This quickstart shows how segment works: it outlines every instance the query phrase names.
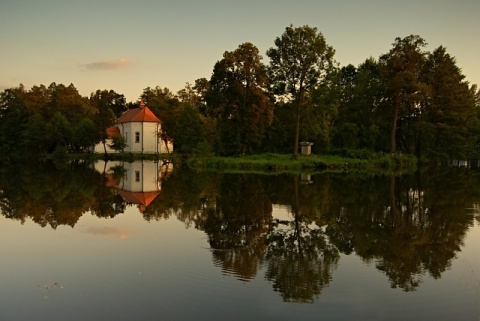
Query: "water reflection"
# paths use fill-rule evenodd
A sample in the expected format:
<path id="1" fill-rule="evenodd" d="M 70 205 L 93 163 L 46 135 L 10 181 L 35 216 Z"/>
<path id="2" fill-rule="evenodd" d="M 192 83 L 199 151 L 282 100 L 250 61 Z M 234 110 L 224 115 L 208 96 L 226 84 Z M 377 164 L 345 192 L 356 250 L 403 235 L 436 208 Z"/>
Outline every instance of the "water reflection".
<path id="1" fill-rule="evenodd" d="M 172 172 L 173 168 L 172 163 L 157 161 L 141 161 L 129 163 L 116 161 L 112 162 L 98 161 L 94 166 L 95 170 L 103 175 L 106 180 L 106 185 L 115 188 L 117 194 L 121 196 L 128 204 L 133 204 L 138 206 L 140 212 L 144 212 L 146 207 L 157 197 L 161 190 L 161 182 Z"/>
<path id="2" fill-rule="evenodd" d="M 224 274 L 231 275 L 243 282 L 247 282 L 259 276 L 267 280 L 286 302 L 313 302 L 329 284 L 335 281 L 335 274 L 341 254 L 355 254 L 384 273 L 391 287 L 411 292 L 421 286 L 424 275 L 440 278 L 462 247 L 465 234 L 478 218 L 478 205 L 480 197 L 479 173 L 462 168 L 449 168 L 442 172 L 424 172 L 409 176 L 363 176 L 359 174 L 321 174 L 310 176 L 283 175 L 269 176 L 245 174 L 197 173 L 185 169 L 172 171 L 169 164 L 150 162 L 121 163 L 108 162 L 94 165 L 72 163 L 65 167 L 58 167 L 53 164 L 31 165 L 10 164 L 0 167 L 0 210 L 5 217 L 23 222 L 28 218 L 40 225 L 55 228 L 60 225 L 74 226 L 80 217 L 88 212 L 99 217 L 112 218 L 124 212 L 128 206 L 138 206 L 145 220 L 160 220 L 174 217 L 188 226 L 203 231 L 207 236 L 213 262 Z M 287 215 L 275 216 L 274 208 L 283 208 Z"/>

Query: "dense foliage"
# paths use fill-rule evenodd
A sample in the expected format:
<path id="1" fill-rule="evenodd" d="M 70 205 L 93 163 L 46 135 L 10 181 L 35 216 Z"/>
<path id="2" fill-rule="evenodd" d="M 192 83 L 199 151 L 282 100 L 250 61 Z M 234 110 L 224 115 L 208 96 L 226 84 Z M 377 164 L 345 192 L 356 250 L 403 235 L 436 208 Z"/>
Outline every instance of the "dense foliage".
<path id="1" fill-rule="evenodd" d="M 469 85 L 453 57 L 441 46 L 430 52 L 424 50 L 428 43 L 418 35 L 395 39 L 391 49 L 377 59 L 370 57 L 358 66 L 348 65 L 340 68 L 334 61 L 334 50 L 317 29 L 307 26 L 297 27 L 289 26 L 266 53 L 270 64 L 264 65 L 257 47 L 249 42 L 241 44 L 233 51 L 226 51 L 215 65 L 210 79 L 200 78 L 175 94 L 159 86 L 145 88 L 139 96 L 162 121 L 162 140 L 173 140 L 175 151 L 184 154 L 238 155 L 264 152 L 291 153 L 296 157 L 300 141 L 312 142 L 315 153 L 335 153 L 337 149 L 365 150 L 370 152 L 405 153 L 429 160 L 460 158 L 478 158 L 480 137 L 480 92 L 476 85 Z M 136 107 L 138 103 L 127 103 L 123 95 L 110 90 L 98 90 L 89 97 L 82 97 L 72 83 L 68 86 L 53 83 L 49 86 L 35 86 L 28 90 L 23 85 L 0 92 L 0 155 L 31 155 L 35 157 L 59 150 L 78 153 L 88 151 L 90 146 L 100 142 L 106 143 L 106 130 L 126 109 Z"/>

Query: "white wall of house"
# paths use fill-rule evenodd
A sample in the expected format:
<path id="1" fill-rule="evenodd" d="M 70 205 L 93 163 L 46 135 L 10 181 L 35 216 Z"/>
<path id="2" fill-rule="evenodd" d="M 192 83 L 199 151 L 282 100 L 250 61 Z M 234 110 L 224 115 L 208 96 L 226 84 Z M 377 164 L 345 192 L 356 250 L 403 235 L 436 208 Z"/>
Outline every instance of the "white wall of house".
<path id="1" fill-rule="evenodd" d="M 154 122 L 128 122 L 124 123 L 120 123 L 116 125 L 120 130 L 120 134 L 125 140 L 127 146 L 124 150 L 124 152 L 152 154 L 157 153 L 169 153 L 173 152 L 173 144 L 170 140 L 167 145 L 158 135 L 161 131 L 161 124 Z M 105 151 L 102 143 L 100 142 L 94 146 L 94 153 L 104 153 Z M 106 139 L 106 147 L 107 153 L 118 153 L 107 145 L 112 144 L 112 139 Z"/>
<path id="2" fill-rule="evenodd" d="M 158 123 L 150 122 L 129 122 L 116 125 L 120 128 L 121 135 L 125 138 L 127 146 L 125 149 L 125 152 L 139 153 L 160 153 L 161 148 L 159 143 L 159 139 L 157 134 L 160 130 L 160 126 Z"/>
<path id="3" fill-rule="evenodd" d="M 94 146 L 94 153 L 105 153 L 105 151 L 102 141 Z M 112 144 L 112 139 L 106 139 L 105 146 L 107 153 L 116 153 L 118 152 L 113 149 L 108 146 L 111 144 Z"/>
<path id="4" fill-rule="evenodd" d="M 125 170 L 125 174 L 123 178 L 118 187 L 123 190 L 131 192 L 145 192 L 160 191 L 161 186 L 160 181 L 159 163 L 152 161 L 140 161 L 142 162 L 124 163 L 123 165 Z"/>
<path id="5" fill-rule="evenodd" d="M 172 166 L 166 167 L 160 162 L 146 160 L 133 162 L 132 163 L 117 161 L 110 161 L 106 162 L 101 159 L 93 164 L 96 171 L 100 173 L 111 174 L 113 173 L 113 168 L 117 167 L 121 167 L 125 170 L 124 174 L 116 188 L 131 192 L 146 192 L 161 191 L 161 177 L 174 170 Z"/>
<path id="6" fill-rule="evenodd" d="M 164 141 L 160 139 L 159 145 L 160 151 L 160 153 L 169 153 L 173 152 L 173 145 L 172 141 L 168 141 L 168 142 L 166 145 Z"/>

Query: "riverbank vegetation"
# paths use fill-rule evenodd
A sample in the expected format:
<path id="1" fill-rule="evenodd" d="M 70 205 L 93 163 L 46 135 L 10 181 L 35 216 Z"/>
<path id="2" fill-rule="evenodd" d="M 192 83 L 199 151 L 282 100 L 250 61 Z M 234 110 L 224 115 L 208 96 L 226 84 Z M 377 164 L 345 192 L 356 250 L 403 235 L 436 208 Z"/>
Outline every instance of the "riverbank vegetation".
<path id="1" fill-rule="evenodd" d="M 318 29 L 308 26 L 288 26 L 266 53 L 270 62 L 264 65 L 262 55 L 254 44 L 245 42 L 232 51 L 226 51 L 213 67 L 211 78 L 199 78 L 175 94 L 168 89 L 159 86 L 145 88 L 136 102 L 127 102 L 123 95 L 112 90 L 98 90 L 87 97 L 81 96 L 73 84 L 66 86 L 62 84 L 38 85 L 28 89 L 22 85 L 0 92 L 0 152 L 2 156 L 37 158 L 66 155 L 87 155 L 94 144 L 105 140 L 106 130 L 127 109 L 137 107 L 141 99 L 161 119 L 163 132 L 173 140 L 175 152 L 194 166 L 221 167 L 234 163 L 239 167 L 260 166 L 286 167 L 285 163 L 303 167 L 337 166 L 348 161 L 350 167 L 366 162 L 388 167 L 406 166 L 413 159 L 435 162 L 450 159 L 478 159 L 480 136 L 480 92 L 476 86 L 467 82 L 454 57 L 442 46 L 430 51 L 425 50 L 427 42 L 419 36 L 413 35 L 395 39 L 390 50 L 377 58 L 370 57 L 357 66 L 349 65 L 341 67 L 335 61 L 335 51 Z M 310 142 L 315 156 L 305 157 L 298 155 L 300 142 Z M 117 156 L 129 159 L 138 156 Z M 301 158 L 299 162 L 288 161 Z"/>
<path id="2" fill-rule="evenodd" d="M 197 169 L 237 171 L 288 172 L 294 172 L 335 171 L 340 171 L 344 172 L 353 171 L 372 171 L 370 170 L 378 171 L 385 170 L 390 171 L 403 171 L 407 169 L 415 170 L 417 166 L 417 158 L 411 155 L 391 154 L 375 154 L 369 153 L 367 157 L 345 157 L 340 154 L 318 155 L 298 155 L 295 160 L 291 155 L 266 153 L 268 154 L 261 154 L 231 157 L 207 156 L 190 158 L 187 162 L 189 167 Z"/>

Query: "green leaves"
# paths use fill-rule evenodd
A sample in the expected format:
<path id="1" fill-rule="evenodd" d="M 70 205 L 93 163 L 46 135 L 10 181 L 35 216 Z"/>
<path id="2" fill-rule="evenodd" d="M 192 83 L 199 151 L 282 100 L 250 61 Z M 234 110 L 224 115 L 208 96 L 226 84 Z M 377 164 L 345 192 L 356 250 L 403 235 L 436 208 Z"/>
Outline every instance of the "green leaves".
<path id="1" fill-rule="evenodd" d="M 271 48 L 267 51 L 267 55 L 270 59 L 269 76 L 273 88 L 273 92 L 280 95 L 290 94 L 295 99 L 300 99 L 304 91 L 308 91 L 316 85 L 333 65 L 333 58 L 334 52 L 333 48 L 327 45 L 325 39 L 321 33 L 317 31 L 317 28 L 306 26 L 294 28 L 291 24 L 280 37 L 276 38 L 275 43 L 276 48 Z"/>
<path id="2" fill-rule="evenodd" d="M 275 48 L 271 48 L 266 52 L 270 60 L 270 65 L 268 71 L 272 91 L 280 100 L 287 101 L 291 101 L 294 106 L 295 110 L 294 120 L 296 125 L 293 153 L 295 158 L 298 153 L 298 147 L 300 132 L 300 127 L 301 109 L 309 104 L 309 95 L 333 68 L 333 58 L 334 52 L 333 48 L 327 45 L 323 35 L 314 28 L 308 26 L 298 27 L 294 28 L 291 24 L 281 36 L 275 40 Z"/>
<path id="3" fill-rule="evenodd" d="M 224 58 L 216 63 L 213 72 L 210 82 L 210 88 L 206 93 L 207 115 L 217 120 L 218 129 L 217 150 L 220 154 L 227 155 L 250 153 L 260 147 L 267 127 L 271 124 L 273 116 L 273 105 L 267 91 L 267 79 L 266 68 L 261 62 L 261 57 L 257 48 L 252 43 L 242 43 L 235 51 L 223 53 Z"/>
<path id="4" fill-rule="evenodd" d="M 127 144 L 125 140 L 122 136 L 117 136 L 112 138 L 112 143 L 107 145 L 110 147 L 110 148 L 116 151 L 123 151 L 124 148 L 127 147 Z"/>

